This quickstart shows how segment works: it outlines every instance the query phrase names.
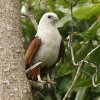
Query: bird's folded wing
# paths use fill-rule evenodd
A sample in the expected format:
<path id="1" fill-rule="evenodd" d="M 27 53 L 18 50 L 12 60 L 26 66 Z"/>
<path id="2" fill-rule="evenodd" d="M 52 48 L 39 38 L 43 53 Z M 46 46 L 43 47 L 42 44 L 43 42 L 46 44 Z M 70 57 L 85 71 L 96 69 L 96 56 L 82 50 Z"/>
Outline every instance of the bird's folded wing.
<path id="1" fill-rule="evenodd" d="M 60 46 L 59 54 L 58 59 L 59 62 L 60 58 L 63 65 L 65 58 L 66 54 L 65 53 L 65 49 L 63 40 L 62 39 Z"/>
<path id="2" fill-rule="evenodd" d="M 30 65 L 30 64 L 32 60 L 32 57 L 33 59 L 35 55 L 39 48 L 41 43 L 41 39 L 38 37 L 33 37 L 32 40 L 31 40 L 27 50 L 26 51 L 24 59 L 26 65 Z"/>

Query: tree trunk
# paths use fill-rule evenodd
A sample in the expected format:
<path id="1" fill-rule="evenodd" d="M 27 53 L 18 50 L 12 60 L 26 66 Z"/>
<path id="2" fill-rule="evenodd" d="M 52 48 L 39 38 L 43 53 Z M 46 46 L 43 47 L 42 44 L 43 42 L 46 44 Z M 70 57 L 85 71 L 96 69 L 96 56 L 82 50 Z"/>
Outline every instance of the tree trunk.
<path id="1" fill-rule="evenodd" d="M 32 97 L 28 81 L 25 74 L 25 66 L 23 60 L 24 55 L 24 51 L 23 46 L 21 33 L 20 28 L 20 0 L 0 0 L 0 100 L 32 100 Z"/>

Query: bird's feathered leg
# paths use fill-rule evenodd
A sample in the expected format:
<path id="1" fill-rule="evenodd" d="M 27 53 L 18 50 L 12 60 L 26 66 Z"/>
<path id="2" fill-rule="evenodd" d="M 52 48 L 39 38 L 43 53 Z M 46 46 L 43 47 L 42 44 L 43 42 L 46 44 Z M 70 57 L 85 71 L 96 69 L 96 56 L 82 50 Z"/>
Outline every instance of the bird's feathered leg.
<path id="1" fill-rule="evenodd" d="M 52 71 L 51 67 L 47 72 L 46 75 L 47 73 L 47 82 L 51 84 L 54 84 L 57 83 L 53 80 L 55 79 L 51 79 Z"/>
<path id="2" fill-rule="evenodd" d="M 49 73 L 47 73 L 47 82 L 51 84 L 55 84 L 56 82 L 54 80 L 53 78 L 52 80 Z"/>
<path id="3" fill-rule="evenodd" d="M 37 81 L 43 84 L 46 84 L 46 81 L 42 80 L 40 74 L 40 72 L 37 76 Z"/>

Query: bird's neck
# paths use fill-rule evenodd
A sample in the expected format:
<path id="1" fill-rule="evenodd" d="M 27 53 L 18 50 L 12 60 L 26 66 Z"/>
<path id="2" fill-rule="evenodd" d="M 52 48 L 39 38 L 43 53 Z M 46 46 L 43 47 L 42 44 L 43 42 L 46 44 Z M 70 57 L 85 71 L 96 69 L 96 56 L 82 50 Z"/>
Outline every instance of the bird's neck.
<path id="1" fill-rule="evenodd" d="M 39 36 L 40 38 L 43 37 L 47 38 L 45 37 L 50 38 L 52 38 L 50 37 L 54 38 L 60 35 L 58 31 L 56 26 L 54 25 L 49 24 L 51 25 L 47 24 L 49 25 L 44 25 L 44 26 L 40 24 L 39 24 L 36 36 Z"/>
<path id="2" fill-rule="evenodd" d="M 43 25 L 45 24 L 41 25 L 43 24 L 39 24 L 38 27 L 38 31 L 41 30 L 49 29 L 47 30 L 52 29 L 57 29 L 56 25 L 48 24 Z"/>

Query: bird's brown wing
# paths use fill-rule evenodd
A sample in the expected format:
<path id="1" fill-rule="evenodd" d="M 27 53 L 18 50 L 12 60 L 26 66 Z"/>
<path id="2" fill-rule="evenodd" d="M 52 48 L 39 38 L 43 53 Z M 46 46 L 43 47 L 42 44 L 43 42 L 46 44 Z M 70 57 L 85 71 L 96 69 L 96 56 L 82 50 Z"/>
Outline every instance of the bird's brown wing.
<path id="1" fill-rule="evenodd" d="M 66 54 L 65 53 L 65 49 L 63 40 L 62 39 L 60 46 L 60 48 L 58 58 L 57 63 L 61 58 L 62 65 L 64 62 Z"/>
<path id="2" fill-rule="evenodd" d="M 26 51 L 24 59 L 26 66 L 29 66 L 31 62 L 39 48 L 41 43 L 41 39 L 38 37 L 33 37 L 30 42 L 27 50 Z"/>

